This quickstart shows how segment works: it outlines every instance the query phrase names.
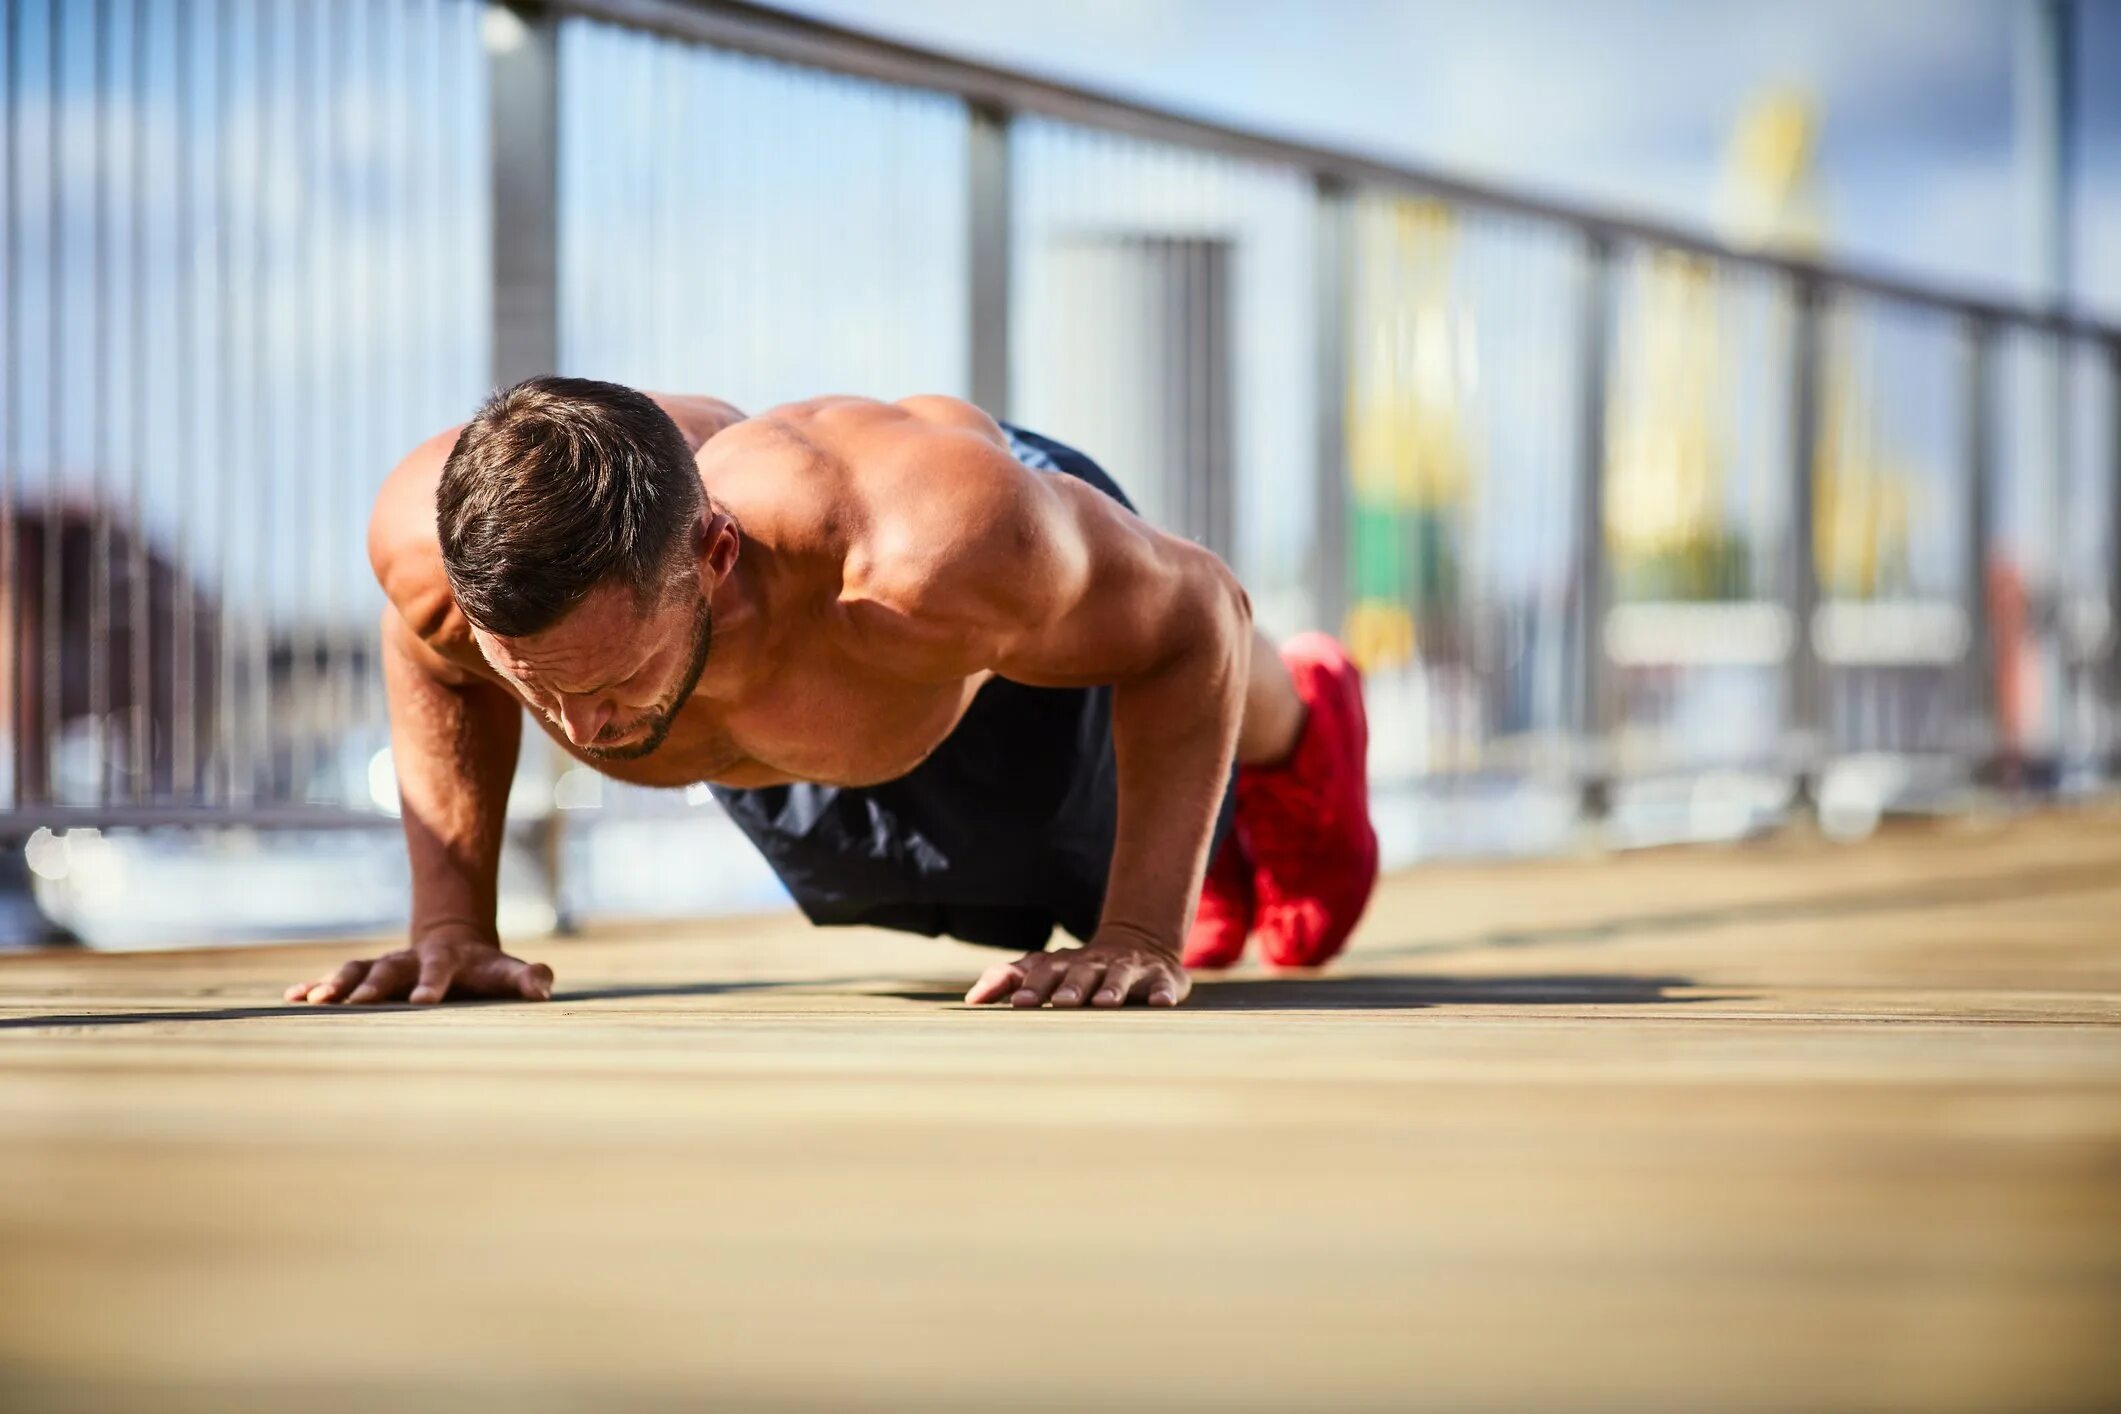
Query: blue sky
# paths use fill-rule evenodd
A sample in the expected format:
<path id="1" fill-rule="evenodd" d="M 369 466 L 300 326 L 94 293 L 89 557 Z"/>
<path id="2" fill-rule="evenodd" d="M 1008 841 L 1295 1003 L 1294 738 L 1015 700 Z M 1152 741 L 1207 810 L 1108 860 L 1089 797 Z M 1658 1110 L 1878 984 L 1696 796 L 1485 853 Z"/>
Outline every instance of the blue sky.
<path id="1" fill-rule="evenodd" d="M 1742 105 L 1770 85 L 1796 84 L 1815 94 L 1824 116 L 1819 173 L 1833 252 L 1853 260 L 1989 290 L 2029 292 L 2019 167 L 2015 159 L 2012 79 L 2017 5 L 2002 0 L 1485 0 L 1014 0 L 797 0 L 781 7 L 1279 133 L 1346 145 L 1520 187 L 1714 226 L 1723 151 Z M 2077 7 L 2079 301 L 2121 316 L 2121 2 L 2088 0 Z"/>

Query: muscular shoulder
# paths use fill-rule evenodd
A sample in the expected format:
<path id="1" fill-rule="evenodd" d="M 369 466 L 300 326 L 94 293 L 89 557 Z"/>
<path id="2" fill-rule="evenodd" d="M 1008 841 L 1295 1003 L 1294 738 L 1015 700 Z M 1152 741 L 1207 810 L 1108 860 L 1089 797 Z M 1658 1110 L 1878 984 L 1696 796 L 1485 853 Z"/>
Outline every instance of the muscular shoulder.
<path id="1" fill-rule="evenodd" d="M 822 450 L 857 450 L 872 454 L 905 437 L 937 432 L 964 432 L 980 437 L 999 448 L 1005 444 L 998 424 L 981 409 L 956 397 L 925 393 L 890 402 L 848 395 L 824 396 L 774 407 L 751 419 L 737 432 L 748 431 L 760 437 L 793 437 L 810 443 Z"/>
<path id="2" fill-rule="evenodd" d="M 931 432 L 898 448 L 898 462 L 881 477 L 861 557 L 849 557 L 847 591 L 876 632 L 871 645 L 917 669 L 925 666 L 943 675 L 994 666 L 1078 600 L 1110 528 L 1103 521 L 1118 508 L 1073 480 L 1028 470 L 980 429 L 951 421 L 928 422 Z"/>
<path id="3" fill-rule="evenodd" d="M 976 407 L 953 398 L 926 394 L 894 403 L 847 396 L 824 397 L 772 408 L 727 431 L 701 454 L 710 490 L 744 500 L 754 515 L 764 508 L 787 529 L 813 518 L 842 528 L 856 578 L 867 569 L 880 536 L 894 554 L 906 548 L 893 540 L 894 532 L 910 532 L 916 540 L 931 538 L 942 520 L 962 520 L 1020 493 L 1021 469 L 1008 454 L 998 426 Z"/>
<path id="4" fill-rule="evenodd" d="M 373 573 L 392 607 L 419 640 L 452 660 L 467 661 L 478 659 L 469 629 L 455 603 L 443 565 L 437 531 L 435 499 L 442 468 L 461 428 L 452 428 L 424 441 L 403 459 L 386 478 L 376 498 L 367 529 L 367 548 Z"/>

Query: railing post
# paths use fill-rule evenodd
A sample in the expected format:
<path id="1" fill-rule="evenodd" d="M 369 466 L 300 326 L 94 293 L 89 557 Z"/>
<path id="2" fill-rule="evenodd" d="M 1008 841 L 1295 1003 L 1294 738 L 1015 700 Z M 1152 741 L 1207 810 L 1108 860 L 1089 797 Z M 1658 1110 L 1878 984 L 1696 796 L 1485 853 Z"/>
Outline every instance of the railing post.
<path id="1" fill-rule="evenodd" d="M 1344 633 L 1349 605 L 1348 555 L 1350 496 L 1346 427 L 1349 407 L 1351 314 L 1355 278 L 1354 199 L 1345 182 L 1322 173 L 1315 178 L 1314 215 L 1315 265 L 1315 535 L 1315 622 L 1332 633 Z"/>
<path id="2" fill-rule="evenodd" d="M 558 936 L 572 936 L 578 932 L 578 922 L 568 908 L 564 890 L 566 874 L 564 856 L 567 844 L 566 812 L 549 806 L 546 813 L 532 824 L 529 841 L 544 877 L 554 918 L 553 931 Z"/>
<path id="3" fill-rule="evenodd" d="M 1993 534 L 1993 350 L 1997 331 L 1993 320 L 1977 317 L 1967 321 L 1961 393 L 1963 423 L 1966 532 L 1964 575 L 1968 636 L 1966 657 L 1968 721 L 1964 744 L 1971 757 L 1973 780 L 1982 784 L 1994 779 L 2002 739 L 1997 718 L 1996 655 L 1989 580 Z"/>
<path id="4" fill-rule="evenodd" d="M 2105 667 L 2106 773 L 2110 784 L 2121 780 L 2121 337 L 2114 337 L 2105 344 L 2109 392 L 2107 403 L 2107 446 L 2110 462 L 2108 477 L 2110 535 L 2106 568 L 2108 612 L 2102 659 Z"/>
<path id="5" fill-rule="evenodd" d="M 558 53 L 556 20 L 541 0 L 497 0 L 486 9 L 484 27 L 489 87 L 489 163 L 492 209 L 492 382 L 499 387 L 557 370 L 559 364 L 558 215 Z"/>
<path id="6" fill-rule="evenodd" d="M 559 76 L 557 20 L 541 0 L 495 0 L 485 11 L 483 29 L 488 70 L 488 152 L 492 229 L 491 381 L 498 388 L 559 369 L 560 360 L 558 241 L 558 122 Z M 550 809 L 533 827 L 532 842 L 544 876 L 559 933 L 573 931 L 565 904 L 564 862 L 566 823 L 562 811 Z"/>
<path id="7" fill-rule="evenodd" d="M 1792 429 L 1789 485 L 1790 581 L 1788 591 L 1791 637 L 1786 669 L 1790 760 L 1794 788 L 1793 809 L 1800 819 L 1815 818 L 1825 750 L 1823 685 L 1814 629 L 1820 598 L 1816 545 L 1816 490 L 1820 368 L 1823 352 L 1825 290 L 1816 276 L 1804 275 L 1796 284 L 1796 319 L 1792 349 Z"/>
<path id="8" fill-rule="evenodd" d="M 1584 249 L 1576 326 L 1579 393 L 1576 448 L 1577 524 L 1572 588 L 1575 605 L 1576 673 L 1573 685 L 1580 815 L 1586 824 L 1601 824 L 1611 813 L 1618 701 L 1611 661 L 1606 649 L 1605 628 L 1612 600 L 1608 560 L 1607 420 L 1614 267 L 1613 243 L 1602 234 L 1592 234 Z"/>
<path id="9" fill-rule="evenodd" d="M 969 388 L 972 401 L 998 419 L 1008 418 L 1011 408 L 1011 302 L 1012 178 L 1008 111 L 995 106 L 975 102 L 968 105 L 967 181 L 969 285 Z"/>

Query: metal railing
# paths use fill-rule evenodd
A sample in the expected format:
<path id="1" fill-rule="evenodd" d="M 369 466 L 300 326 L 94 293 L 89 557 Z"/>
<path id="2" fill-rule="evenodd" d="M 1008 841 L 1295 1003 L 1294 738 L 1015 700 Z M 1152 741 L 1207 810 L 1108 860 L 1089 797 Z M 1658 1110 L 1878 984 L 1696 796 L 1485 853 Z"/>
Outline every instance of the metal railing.
<path id="1" fill-rule="evenodd" d="M 369 496 L 401 449 L 463 416 L 486 387 L 552 368 L 763 405 L 824 391 L 956 393 L 1090 450 L 1164 523 L 1225 553 L 1275 632 L 1318 624 L 1345 634 L 1368 666 L 1379 786 L 1550 821 L 1555 839 L 1586 815 L 1625 817 L 1674 780 L 1696 814 L 1742 822 L 1786 805 L 1937 800 L 1975 779 L 2081 785 L 2114 770 L 2121 579 L 2121 327 L 1804 258 L 1229 127 L 743 4 L 706 0 L 89 0 L 14 0 L 5 9 L 5 442 L 0 497 L 8 779 L 0 785 L 0 826 L 374 822 L 390 793 L 360 530 Z M 596 799 L 604 817 L 693 815 L 683 799 L 594 786 L 533 758 L 519 807 L 532 820 Z M 1401 852 L 1445 846 L 1418 808 L 1395 826 Z"/>

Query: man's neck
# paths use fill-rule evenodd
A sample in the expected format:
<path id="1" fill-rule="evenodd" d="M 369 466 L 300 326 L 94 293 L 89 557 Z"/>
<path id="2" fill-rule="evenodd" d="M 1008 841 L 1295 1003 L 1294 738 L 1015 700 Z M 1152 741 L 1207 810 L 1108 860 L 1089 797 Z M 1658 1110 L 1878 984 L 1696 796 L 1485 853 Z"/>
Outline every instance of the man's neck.
<path id="1" fill-rule="evenodd" d="M 711 640 L 707 659 L 694 695 L 724 702 L 739 700 L 764 672 L 770 660 L 771 622 L 766 610 L 766 586 L 773 574 L 770 548 L 746 538 L 740 544 L 736 564 L 715 588 L 709 602 Z"/>

